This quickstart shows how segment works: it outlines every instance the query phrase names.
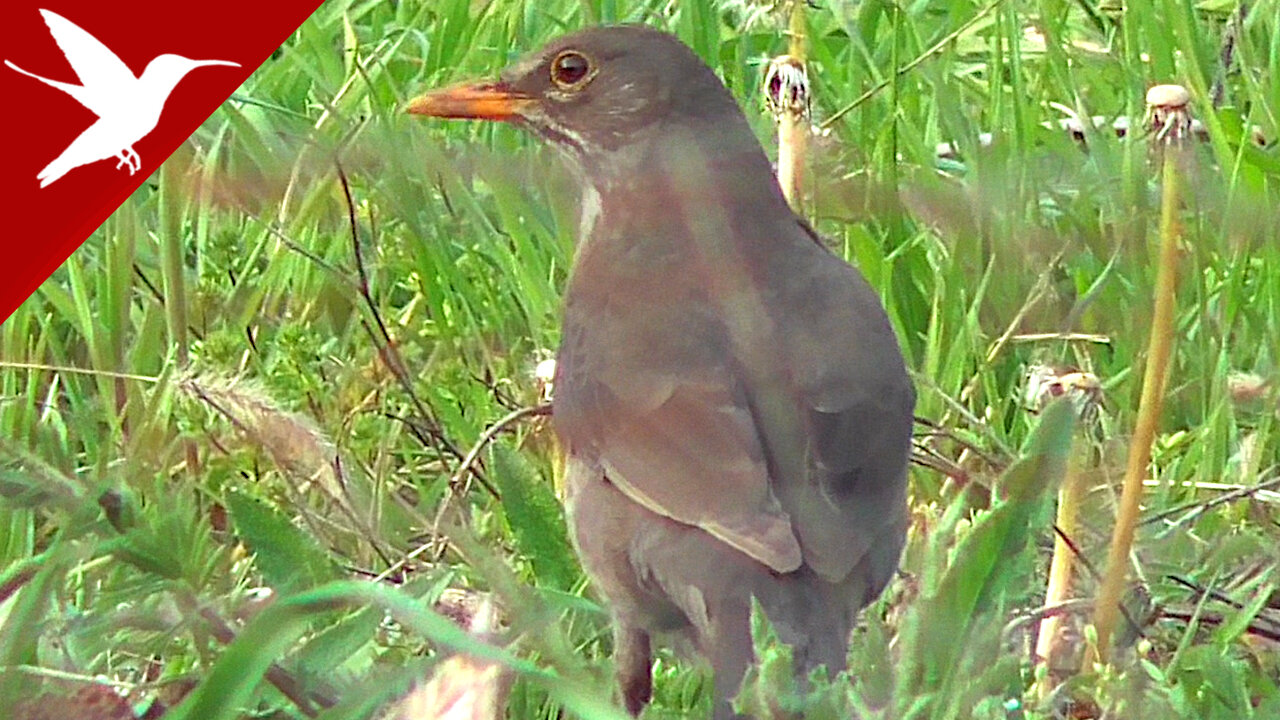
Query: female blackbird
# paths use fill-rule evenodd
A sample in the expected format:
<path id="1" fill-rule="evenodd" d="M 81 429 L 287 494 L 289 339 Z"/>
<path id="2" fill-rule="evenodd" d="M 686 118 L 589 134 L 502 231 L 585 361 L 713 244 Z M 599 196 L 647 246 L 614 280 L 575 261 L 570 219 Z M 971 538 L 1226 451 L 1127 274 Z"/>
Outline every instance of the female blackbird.
<path id="1" fill-rule="evenodd" d="M 715 670 L 715 718 L 734 717 L 730 702 L 754 656 L 748 623 L 753 596 L 794 652 L 801 672 L 823 663 L 834 673 L 845 667 L 848 638 L 858 610 L 878 595 L 896 570 L 907 524 L 906 471 L 915 396 L 894 334 L 878 297 L 857 271 L 828 251 L 810 226 L 788 207 L 761 148 L 737 104 L 710 68 L 676 38 L 652 28 L 624 26 L 587 29 L 558 39 L 504 71 L 499 80 L 438 90 L 413 100 L 407 111 L 431 116 L 509 121 L 527 128 L 565 152 L 582 182 L 582 213 L 579 242 L 566 293 L 553 422 L 567 452 L 566 489 L 572 532 L 584 567 L 613 610 L 617 675 L 627 709 L 638 715 L 651 696 L 650 633 L 672 631 L 688 636 Z"/>

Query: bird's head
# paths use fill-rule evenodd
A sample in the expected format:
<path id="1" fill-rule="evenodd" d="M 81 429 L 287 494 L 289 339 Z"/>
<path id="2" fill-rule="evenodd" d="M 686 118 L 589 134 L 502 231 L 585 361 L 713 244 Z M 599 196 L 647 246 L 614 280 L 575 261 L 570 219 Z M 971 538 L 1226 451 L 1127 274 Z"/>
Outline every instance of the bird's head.
<path id="1" fill-rule="evenodd" d="M 588 29 L 558 38 L 542 49 L 523 58 L 501 72 L 497 81 L 462 84 L 430 92 L 410 101 L 406 109 L 411 113 L 446 118 L 465 118 L 512 122 L 527 127 L 561 148 L 588 167 L 610 153 L 637 144 L 669 139 L 671 127 L 714 134 L 746 132 L 746 137 L 755 142 L 734 100 L 712 71 L 691 50 L 670 34 L 642 26 L 611 26 Z"/>
<path id="2" fill-rule="evenodd" d="M 238 63 L 221 60 L 197 60 L 174 54 L 162 54 L 150 61 L 144 71 L 141 77 L 145 81 L 149 78 L 154 78 L 151 82 L 171 87 L 175 86 L 186 75 L 195 69 L 208 66 L 220 66 L 241 67 Z"/>

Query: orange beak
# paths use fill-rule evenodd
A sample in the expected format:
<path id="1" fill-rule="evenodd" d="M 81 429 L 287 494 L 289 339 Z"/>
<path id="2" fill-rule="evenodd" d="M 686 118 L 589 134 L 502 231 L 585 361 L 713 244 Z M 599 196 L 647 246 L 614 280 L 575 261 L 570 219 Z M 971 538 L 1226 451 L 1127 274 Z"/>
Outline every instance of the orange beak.
<path id="1" fill-rule="evenodd" d="M 491 83 L 465 83 L 429 92 L 411 100 L 404 110 L 409 113 L 444 118 L 467 119 L 479 119 L 497 121 L 515 121 L 521 119 L 525 110 L 537 101 L 531 96 L 514 90 L 504 82 Z"/>

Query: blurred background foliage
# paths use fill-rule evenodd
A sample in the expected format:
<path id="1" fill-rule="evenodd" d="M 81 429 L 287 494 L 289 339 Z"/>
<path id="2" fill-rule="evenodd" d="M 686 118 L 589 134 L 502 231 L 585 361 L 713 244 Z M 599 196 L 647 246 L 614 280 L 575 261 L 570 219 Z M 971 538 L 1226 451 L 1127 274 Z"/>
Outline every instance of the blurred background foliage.
<path id="1" fill-rule="evenodd" d="M 28 717 L 376 718 L 415 681 L 432 674 L 508 703 L 507 718 L 618 717 L 609 706 L 608 623 L 573 558 L 555 496 L 556 453 L 534 370 L 557 346 L 559 301 L 577 224 L 575 187 L 554 154 L 511 127 L 423 121 L 400 112 L 403 102 L 427 87 L 488 75 L 554 36 L 590 23 L 641 22 L 674 31 L 719 72 L 772 154 L 773 119 L 764 111 L 759 82 L 767 59 L 786 50 L 786 7 L 739 0 L 328 1 L 0 329 L 0 703 Z M 907 3 L 830 1 L 806 9 L 815 126 L 806 214 L 881 293 L 917 381 L 921 424 L 912 496 L 914 522 L 900 580 L 869 611 L 852 649 L 851 678 L 808 698 L 809 716 L 1277 718 L 1277 397 L 1280 303 L 1279 14 L 1276 1 L 957 0 Z M 1149 136 L 1110 130 L 1117 117 L 1140 127 L 1146 87 L 1170 81 L 1187 86 L 1205 133 L 1188 163 L 1174 353 L 1134 561 L 1128 625 L 1112 667 L 1086 666 L 1052 694 L 1039 694 L 1030 651 L 1053 534 L 1051 496 L 1069 445 L 1061 419 L 1029 441 L 1028 367 L 1073 366 L 1100 377 L 1102 403 L 1072 451 L 1088 481 L 1083 526 L 1073 541 L 1087 561 L 1101 566 L 1140 387 L 1155 270 L 1158 175 Z M 702 669 L 662 653 L 651 717 L 684 717 L 710 706 Z M 763 698 L 805 694 L 766 670 L 786 660 L 770 647 L 754 693 Z M 1071 626 L 1082 649 L 1094 580 L 1081 568 Z M 1082 118 L 1080 138 L 1059 127 L 1069 117 Z M 1004 471 L 1014 494 L 990 492 Z"/>

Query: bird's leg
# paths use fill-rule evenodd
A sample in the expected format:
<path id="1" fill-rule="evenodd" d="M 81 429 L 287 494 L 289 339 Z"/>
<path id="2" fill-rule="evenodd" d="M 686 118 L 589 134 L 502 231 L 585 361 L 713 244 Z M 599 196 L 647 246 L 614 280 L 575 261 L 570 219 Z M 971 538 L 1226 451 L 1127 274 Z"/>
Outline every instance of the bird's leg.
<path id="1" fill-rule="evenodd" d="M 118 161 L 115 169 L 120 169 L 123 167 L 127 167 L 131 175 L 141 168 L 141 163 L 140 158 L 136 152 L 132 147 L 124 147 L 116 155 Z"/>
<path id="2" fill-rule="evenodd" d="M 711 627 L 701 640 L 714 671 L 714 699 L 713 720 L 735 720 L 742 717 L 734 713 L 731 702 L 740 691 L 748 667 L 755 661 L 754 650 L 750 634 L 750 611 L 749 606 L 735 598 L 710 609 Z"/>
<path id="3" fill-rule="evenodd" d="M 652 697 L 652 678 L 650 638 L 647 632 L 615 620 L 614 631 L 614 658 L 616 675 L 626 709 L 633 716 L 638 717 Z"/>

